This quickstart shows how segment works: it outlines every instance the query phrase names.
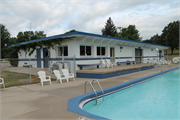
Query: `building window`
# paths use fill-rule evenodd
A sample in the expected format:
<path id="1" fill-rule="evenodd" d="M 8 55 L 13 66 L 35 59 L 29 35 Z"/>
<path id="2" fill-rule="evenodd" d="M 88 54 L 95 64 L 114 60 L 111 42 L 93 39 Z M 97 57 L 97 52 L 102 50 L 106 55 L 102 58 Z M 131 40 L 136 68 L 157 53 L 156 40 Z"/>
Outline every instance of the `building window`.
<path id="1" fill-rule="evenodd" d="M 106 53 L 106 51 L 105 47 L 97 47 L 97 55 L 102 55 L 103 57 Z"/>
<path id="2" fill-rule="evenodd" d="M 68 46 L 61 46 L 63 47 L 58 47 L 58 56 L 68 56 Z"/>
<path id="3" fill-rule="evenodd" d="M 80 46 L 80 56 L 86 56 L 84 55 L 91 56 L 91 46 Z"/>

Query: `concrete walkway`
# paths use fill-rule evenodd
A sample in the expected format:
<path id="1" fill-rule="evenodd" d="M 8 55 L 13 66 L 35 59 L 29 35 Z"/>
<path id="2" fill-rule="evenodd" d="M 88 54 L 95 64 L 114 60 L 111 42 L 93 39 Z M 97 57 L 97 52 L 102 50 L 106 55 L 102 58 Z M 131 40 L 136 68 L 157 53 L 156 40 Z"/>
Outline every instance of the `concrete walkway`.
<path id="1" fill-rule="evenodd" d="M 52 85 L 46 84 L 43 87 L 38 84 L 25 85 L 23 86 L 7 88 L 4 90 L 0 90 L 0 95 L 1 103 L 0 110 L 1 112 L 0 117 L 2 120 L 7 119 L 61 119 L 75 119 L 83 115 L 81 115 L 68 111 L 67 110 L 68 100 L 71 98 L 84 94 L 84 84 L 86 80 L 90 80 L 91 81 L 93 79 L 77 78 L 76 77 L 76 81 L 71 80 L 68 83 L 64 81 L 63 84 L 53 82 Z M 136 79 L 159 72 L 160 72 L 160 68 L 157 72 L 155 68 L 153 69 L 147 70 L 139 72 L 123 75 L 105 79 L 99 79 L 99 81 L 102 87 L 105 88 L 109 87 L 126 82 L 132 80 Z M 180 65 L 174 64 L 167 66 L 164 70 L 172 68 L 179 66 Z M 16 72 L 23 72 L 26 70 L 14 68 L 12 69 L 9 68 L 10 71 L 13 71 L 13 69 L 16 69 Z M 87 91 L 91 92 L 91 89 L 88 85 L 87 90 Z M 96 85 L 95 88 L 99 88 Z"/>

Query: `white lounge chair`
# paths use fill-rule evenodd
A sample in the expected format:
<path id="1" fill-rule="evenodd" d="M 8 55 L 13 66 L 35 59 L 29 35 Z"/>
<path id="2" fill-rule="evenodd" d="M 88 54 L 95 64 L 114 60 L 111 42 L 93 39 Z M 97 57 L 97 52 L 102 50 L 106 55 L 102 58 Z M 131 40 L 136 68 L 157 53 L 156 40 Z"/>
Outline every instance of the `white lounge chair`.
<path id="1" fill-rule="evenodd" d="M 161 61 L 155 60 L 154 63 L 155 65 L 160 66 L 161 66 Z"/>
<path id="2" fill-rule="evenodd" d="M 164 65 L 168 65 L 168 61 L 166 60 L 164 60 Z"/>
<path id="3" fill-rule="evenodd" d="M 65 78 L 70 79 L 68 78 L 73 78 L 75 82 L 74 73 L 68 73 L 70 72 L 66 69 L 62 69 L 62 72 L 65 77 Z M 69 81 L 69 80 L 68 79 L 68 81 Z"/>
<path id="4" fill-rule="evenodd" d="M 51 76 L 46 76 L 46 75 L 45 71 L 39 71 L 38 74 L 41 81 L 40 81 L 42 86 L 43 86 L 43 82 L 50 82 L 51 86 L 52 85 L 51 80 Z"/>
<path id="5" fill-rule="evenodd" d="M 150 63 L 149 59 L 145 60 L 148 62 L 146 63 Z"/>
<path id="6" fill-rule="evenodd" d="M 56 82 L 59 80 L 62 85 L 62 81 L 63 79 L 67 80 L 68 83 L 68 79 L 66 77 L 62 77 L 59 71 L 60 70 L 55 70 L 53 71 L 57 79 Z"/>
<path id="7" fill-rule="evenodd" d="M 171 62 L 171 61 L 170 59 L 167 63 L 169 66 Z"/>
<path id="8" fill-rule="evenodd" d="M 3 85 L 4 89 L 5 89 L 4 79 L 2 78 L 0 78 L 0 85 L 4 84 Z"/>
<path id="9" fill-rule="evenodd" d="M 172 62 L 176 64 L 179 63 L 180 60 L 179 57 L 174 57 L 172 60 Z"/>
<path id="10" fill-rule="evenodd" d="M 104 61 L 106 60 L 101 59 L 101 61 L 102 67 L 106 67 L 109 68 L 110 66 L 110 64 L 108 64 Z"/>
<path id="11" fill-rule="evenodd" d="M 106 59 L 106 64 L 112 67 L 112 69 L 115 64 L 111 63 L 110 60 Z"/>
<path id="12" fill-rule="evenodd" d="M 161 65 L 164 65 L 165 63 L 163 59 L 161 60 L 160 61 Z"/>

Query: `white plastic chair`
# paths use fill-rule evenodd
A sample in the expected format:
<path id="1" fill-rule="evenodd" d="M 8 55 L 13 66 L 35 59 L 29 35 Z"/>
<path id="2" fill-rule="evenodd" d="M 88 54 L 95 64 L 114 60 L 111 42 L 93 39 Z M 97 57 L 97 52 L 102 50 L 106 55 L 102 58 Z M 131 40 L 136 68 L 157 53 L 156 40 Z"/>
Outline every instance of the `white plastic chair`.
<path id="1" fill-rule="evenodd" d="M 46 75 L 45 71 L 39 71 L 38 74 L 41 81 L 41 85 L 43 86 L 43 82 L 50 82 L 50 85 L 52 85 L 51 80 L 51 76 L 46 76 Z"/>
<path id="2" fill-rule="evenodd" d="M 69 82 L 67 78 L 66 77 L 62 77 L 59 71 L 60 70 L 55 70 L 53 71 L 57 79 L 56 82 L 59 80 L 62 85 L 62 80 L 64 79 L 68 81 L 66 82 Z"/>
<path id="3" fill-rule="evenodd" d="M 168 61 L 166 60 L 164 60 L 164 65 L 168 65 Z"/>
<path id="4" fill-rule="evenodd" d="M 5 88 L 4 79 L 2 78 L 0 78 L 0 86 L 2 83 L 5 90 Z"/>
<path id="5" fill-rule="evenodd" d="M 111 65 L 112 69 L 114 64 L 109 61 L 111 60 L 106 59 L 107 66 L 108 64 L 110 67 Z"/>
<path id="6" fill-rule="evenodd" d="M 66 69 L 62 69 L 62 72 L 65 77 L 66 79 L 67 77 L 68 82 L 69 80 L 68 79 L 71 78 L 73 78 L 75 82 L 74 73 L 68 73 L 70 72 Z"/>
<path id="7" fill-rule="evenodd" d="M 168 63 L 169 66 L 171 62 L 171 61 L 170 59 L 167 63 Z"/>
<path id="8" fill-rule="evenodd" d="M 109 68 L 110 66 L 110 64 L 108 64 L 104 61 L 106 60 L 101 59 L 102 67 L 106 67 Z"/>

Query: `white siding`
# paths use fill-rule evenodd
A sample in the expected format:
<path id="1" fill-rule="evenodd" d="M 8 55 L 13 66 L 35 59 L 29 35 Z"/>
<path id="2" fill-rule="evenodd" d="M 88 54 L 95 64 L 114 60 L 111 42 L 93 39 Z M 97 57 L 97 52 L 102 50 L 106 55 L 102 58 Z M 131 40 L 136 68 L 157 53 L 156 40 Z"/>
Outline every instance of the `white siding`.
<path id="1" fill-rule="evenodd" d="M 68 46 L 68 57 L 65 56 L 65 58 L 73 58 L 75 54 L 76 58 L 87 58 L 87 59 L 88 60 L 78 60 L 77 59 L 76 64 L 87 64 L 100 63 L 100 59 L 94 59 L 92 60 L 88 59 L 89 58 L 97 58 L 110 57 L 110 48 L 113 47 L 115 52 L 115 57 L 133 57 L 133 53 L 135 56 L 135 47 L 121 46 L 123 47 L 120 51 L 120 46 L 118 45 L 107 44 L 88 42 L 84 41 L 80 41 L 75 38 L 70 40 L 66 40 L 60 45 L 63 46 Z M 89 56 L 80 56 L 80 47 L 81 45 L 88 46 L 92 46 L 91 49 L 92 49 L 91 54 L 93 55 Z M 157 56 L 156 50 L 154 48 L 152 52 L 150 48 L 141 48 L 142 50 L 142 56 Z M 53 47 L 56 49 L 49 49 L 50 53 L 50 58 L 63 58 L 60 56 L 58 56 L 58 47 L 60 47 L 61 46 L 57 45 Z M 23 51 L 21 49 L 21 54 L 18 53 L 20 59 L 25 58 L 29 58 L 27 59 L 33 58 L 37 58 L 36 53 L 36 49 L 34 52 L 31 56 L 27 55 L 30 53 L 28 51 L 27 54 Z M 97 47 L 105 47 L 106 49 L 106 55 L 104 56 L 97 56 Z M 135 61 L 135 59 L 130 58 L 127 58 L 123 59 L 115 59 L 115 62 L 123 62 L 129 60 Z M 18 66 L 21 67 L 24 65 L 29 65 L 29 61 L 19 61 L 19 62 Z M 34 67 L 37 67 L 37 61 L 31 61 L 31 65 Z M 50 61 L 50 67 L 52 67 L 52 64 L 56 63 L 58 61 Z M 97 66 L 94 66 L 90 67 L 85 67 L 85 69 L 89 69 L 94 68 Z M 41 58 L 43 58 L 43 49 L 41 49 Z M 146 62 L 148 58 L 143 58 L 143 62 Z M 43 69 L 43 61 L 41 61 L 41 66 Z M 80 68 L 76 66 L 76 70 Z M 72 65 L 73 63 L 73 61 L 69 61 L 71 62 Z M 73 65 L 71 69 L 73 69 L 74 66 Z"/>
<path id="2" fill-rule="evenodd" d="M 20 59 L 18 63 L 18 67 L 24 67 L 22 66 L 32 65 L 32 67 L 37 67 L 36 63 L 37 65 L 37 62 L 35 61 L 29 61 L 28 59 L 36 58 L 36 49 L 33 53 L 33 55 L 32 53 L 30 57 L 29 54 L 29 53 L 32 49 L 30 51 L 26 53 L 26 52 L 22 50 L 21 49 L 19 54 L 18 52 L 19 59 Z M 27 59 L 24 61 L 22 61 L 22 59 Z"/>

